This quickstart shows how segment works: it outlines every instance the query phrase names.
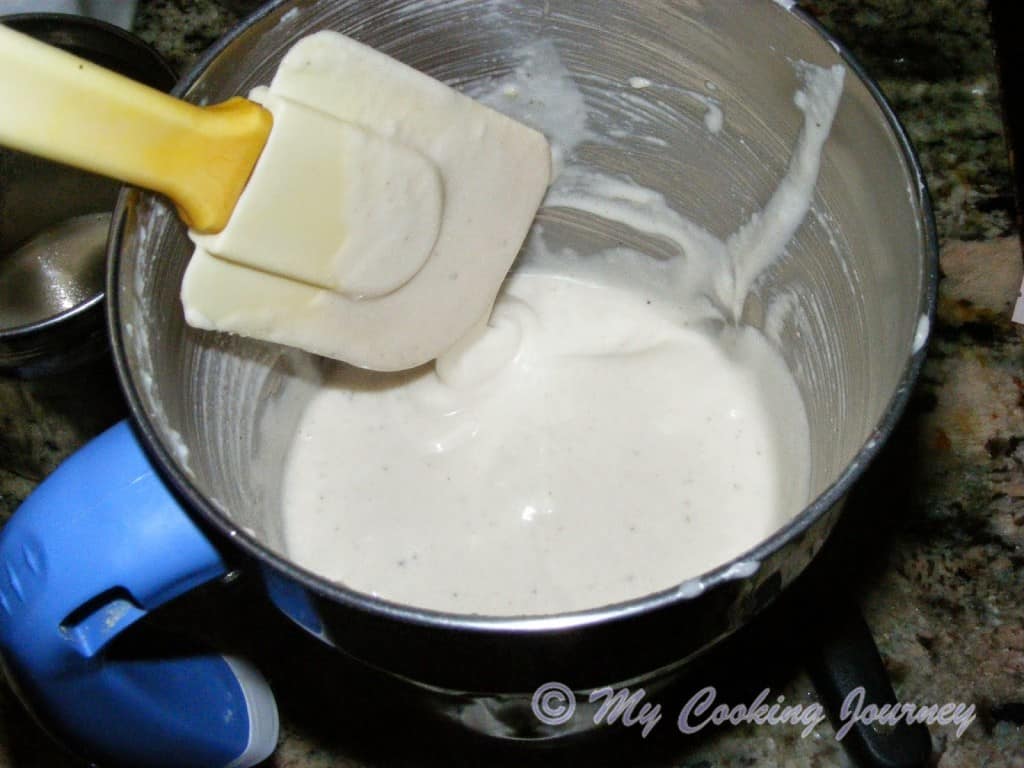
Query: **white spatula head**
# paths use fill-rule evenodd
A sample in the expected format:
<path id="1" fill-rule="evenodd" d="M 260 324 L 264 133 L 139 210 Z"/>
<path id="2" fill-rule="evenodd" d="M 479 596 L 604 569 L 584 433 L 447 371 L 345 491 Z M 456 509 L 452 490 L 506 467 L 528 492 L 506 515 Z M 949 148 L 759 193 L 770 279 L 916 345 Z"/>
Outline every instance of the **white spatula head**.
<path id="1" fill-rule="evenodd" d="M 468 98 L 432 78 L 336 32 L 323 31 L 301 40 L 285 55 L 267 93 L 253 93 L 275 113 L 275 135 L 296 104 L 346 126 L 336 139 L 342 160 L 300 173 L 297 165 L 266 176 L 267 188 L 263 190 L 262 164 L 272 156 L 273 135 L 235 214 L 253 227 L 243 236 L 270 244 L 258 265 L 232 257 L 222 244 L 234 238 L 234 218 L 223 238 L 194 238 L 198 246 L 183 281 L 182 296 L 188 322 L 197 327 L 227 331 L 294 346 L 371 369 L 392 370 L 410 368 L 440 356 L 488 314 L 500 286 L 526 236 L 549 183 L 551 159 L 548 143 L 541 134 Z M 345 256 L 310 265 L 300 281 L 290 264 L 303 257 L 296 246 L 271 232 L 274 211 L 292 210 L 300 199 L 322 211 L 327 199 L 341 204 Z M 357 271 L 368 291 L 346 290 L 340 279 Z M 424 262 L 416 248 L 434 237 L 433 245 Z M 344 169 L 362 168 L 365 178 L 343 174 Z M 435 237 L 430 211 L 441 211 Z M 270 182 L 291 175 L 288 188 Z M 345 177 L 341 183 L 327 169 L 336 167 Z M 396 193 L 388 184 L 408 184 Z M 307 210 L 288 214 L 304 220 Z M 380 199 L 396 200 L 396 204 L 380 205 Z"/>
<path id="2" fill-rule="evenodd" d="M 198 246 L 222 259 L 353 297 L 372 297 L 389 293 L 408 281 L 427 262 L 439 234 L 444 200 L 442 179 L 436 165 L 414 149 L 299 103 L 262 90 L 253 95 L 274 115 L 274 129 L 226 228 L 218 234 L 192 237 Z"/>

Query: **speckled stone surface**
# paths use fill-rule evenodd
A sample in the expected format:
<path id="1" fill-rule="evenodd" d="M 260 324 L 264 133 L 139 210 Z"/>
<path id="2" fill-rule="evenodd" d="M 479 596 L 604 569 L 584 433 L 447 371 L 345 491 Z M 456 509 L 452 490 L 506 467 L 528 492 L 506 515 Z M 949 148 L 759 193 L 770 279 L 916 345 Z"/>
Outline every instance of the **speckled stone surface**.
<path id="1" fill-rule="evenodd" d="M 800 3 L 850 48 L 881 85 L 919 150 L 934 198 L 942 246 L 939 315 L 924 372 L 903 423 L 851 501 L 838 555 L 849 590 L 860 603 L 902 701 L 926 703 L 975 703 L 979 717 L 958 740 L 949 728 L 931 728 L 935 764 L 944 768 L 984 766 L 1024 767 L 1024 335 L 1008 318 L 1023 273 L 1020 243 L 1013 229 L 1014 206 L 998 109 L 998 90 L 984 0 L 810 0 Z M 495 754 L 470 758 L 465 744 L 413 724 L 399 696 L 385 688 L 370 696 L 363 671 L 299 633 L 260 601 L 255 586 L 245 579 L 205 591 L 166 611 L 158 620 L 210 634 L 218 643 L 251 654 L 267 670 L 277 693 L 283 718 L 281 743 L 269 765 L 285 768 L 419 764 L 523 764 L 524 756 Z M 67 454 L 123 412 L 110 369 L 101 364 L 72 378 L 25 383 L 0 380 L 0 515 L 4 520 L 31 489 Z M 637 738 L 627 755 L 547 756 L 554 764 L 646 764 L 695 768 L 849 765 L 827 722 L 803 739 L 797 726 L 740 726 L 692 740 L 665 740 L 657 747 Z M 246 11 L 246 2 L 141 0 L 136 30 L 181 69 Z M 0 692 L 0 767 L 44 767 L 75 764 L 44 737 L 5 687 Z M 811 682 L 798 664 L 771 686 L 791 702 L 814 702 Z M 224 602 L 235 606 L 225 619 Z"/>

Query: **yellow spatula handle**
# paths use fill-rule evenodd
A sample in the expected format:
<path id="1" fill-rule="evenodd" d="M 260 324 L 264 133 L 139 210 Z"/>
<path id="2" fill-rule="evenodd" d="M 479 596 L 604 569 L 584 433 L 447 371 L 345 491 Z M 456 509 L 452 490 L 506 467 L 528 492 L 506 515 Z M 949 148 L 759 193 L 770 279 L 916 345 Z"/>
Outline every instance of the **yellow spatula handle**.
<path id="1" fill-rule="evenodd" d="M 199 107 L 174 98 L 0 25 L 0 144 L 163 193 L 175 203 L 185 223 L 198 232 L 219 232 L 225 225 L 268 137 L 272 121 L 269 111 L 250 101 L 238 97 L 211 107 Z"/>

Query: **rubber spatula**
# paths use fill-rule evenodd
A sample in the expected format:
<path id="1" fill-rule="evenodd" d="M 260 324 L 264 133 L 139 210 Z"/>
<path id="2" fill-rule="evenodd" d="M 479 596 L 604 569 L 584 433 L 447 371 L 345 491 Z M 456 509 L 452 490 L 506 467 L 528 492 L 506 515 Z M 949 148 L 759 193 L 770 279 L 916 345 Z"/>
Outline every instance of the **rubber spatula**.
<path id="1" fill-rule="evenodd" d="M 250 217 L 258 220 L 239 236 L 220 238 L 218 256 L 317 286 L 364 295 L 387 292 L 408 279 L 424 263 L 436 239 L 440 218 L 440 180 L 428 161 L 404 148 L 371 136 L 349 124 L 293 102 L 278 105 L 277 115 L 251 100 L 238 97 L 204 108 L 179 100 L 0 25 L 0 102 L 5 106 L 0 121 L 0 143 L 164 194 L 174 202 L 182 219 L 196 236 L 224 231 L 259 159 L 266 165 L 267 186 L 284 188 L 274 192 L 281 226 L 266 226 L 267 204 L 258 203 Z M 389 258 L 385 269 L 367 269 L 364 263 L 374 238 L 385 237 L 389 230 L 381 227 L 347 249 L 357 253 L 338 253 L 338 246 L 357 228 L 336 214 L 346 193 L 339 173 L 335 184 L 312 199 L 307 193 L 309 169 L 318 177 L 334 157 L 374 154 L 374 150 L 389 157 L 388 172 L 415 186 L 412 193 L 398 197 L 377 192 L 370 203 L 377 219 L 400 219 L 417 223 L 401 249 Z M 372 166 L 348 169 L 360 177 L 360 196 L 394 179 L 375 179 Z M 284 243 L 299 246 L 304 258 L 280 258 Z"/>
<path id="2" fill-rule="evenodd" d="M 484 318 L 527 233 L 550 179 L 550 149 L 543 135 L 468 98 L 432 78 L 345 36 L 325 30 L 302 39 L 286 54 L 270 86 L 207 108 L 185 103 L 0 26 L 0 143 L 163 193 L 175 203 L 197 247 L 182 282 L 182 299 L 188 324 L 285 344 L 380 371 L 410 368 L 439 356 Z"/>

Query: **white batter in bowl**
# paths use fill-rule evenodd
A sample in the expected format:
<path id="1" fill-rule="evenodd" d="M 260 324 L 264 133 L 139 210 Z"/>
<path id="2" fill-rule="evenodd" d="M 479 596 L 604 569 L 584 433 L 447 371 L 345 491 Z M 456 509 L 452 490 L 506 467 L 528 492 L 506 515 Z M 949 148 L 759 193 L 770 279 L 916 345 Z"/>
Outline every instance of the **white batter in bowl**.
<path id="1" fill-rule="evenodd" d="M 650 188 L 590 166 L 578 156 L 586 135 L 587 101 L 551 47 L 540 44 L 524 56 L 525 67 L 479 96 L 542 130 L 553 140 L 558 174 L 546 205 L 602 218 L 662 239 L 678 251 L 667 258 L 648 251 L 610 246 L 583 259 L 549 248 L 540 224 L 487 321 L 432 366 L 388 377 L 344 366 L 335 368 L 305 410 L 286 467 L 282 501 L 284 537 L 288 556 L 314 573 L 388 601 L 452 613 L 492 615 L 537 615 L 585 610 L 665 590 L 712 569 L 754 547 L 804 508 L 810 493 L 810 433 L 798 386 L 769 337 L 739 321 L 751 286 L 780 258 L 811 207 L 822 152 L 842 91 L 845 69 L 796 64 L 805 86 L 795 94 L 794 110 L 804 116 L 787 171 L 764 206 L 722 240 L 690 220 Z M 720 117 L 703 127 L 717 134 Z"/>

